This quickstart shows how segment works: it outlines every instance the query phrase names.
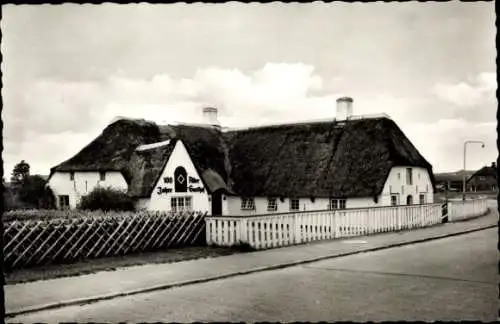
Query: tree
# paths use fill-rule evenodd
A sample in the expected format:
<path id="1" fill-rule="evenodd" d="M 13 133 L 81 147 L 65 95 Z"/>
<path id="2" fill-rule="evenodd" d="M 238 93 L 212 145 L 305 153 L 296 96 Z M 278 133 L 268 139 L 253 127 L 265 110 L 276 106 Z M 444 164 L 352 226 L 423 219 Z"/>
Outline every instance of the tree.
<path id="1" fill-rule="evenodd" d="M 14 186 L 18 186 L 22 184 L 27 177 L 29 176 L 30 172 L 30 165 L 23 160 L 22 161 L 15 165 L 14 169 L 13 169 L 11 177 L 11 181 Z"/>
<path id="2" fill-rule="evenodd" d="M 46 186 L 46 182 L 41 176 L 36 175 L 32 176 L 27 176 L 21 184 L 19 190 L 19 199 L 23 202 L 29 206 L 33 208 L 39 208 L 50 209 L 55 208 L 55 199 L 51 189 Z"/>
<path id="3" fill-rule="evenodd" d="M 125 191 L 114 189 L 110 187 L 106 188 L 100 187 L 96 187 L 93 191 L 86 195 L 81 198 L 80 202 L 77 207 L 78 209 L 91 210 L 116 211 L 130 211 L 134 210 L 134 205 L 133 200 L 129 197 Z"/>

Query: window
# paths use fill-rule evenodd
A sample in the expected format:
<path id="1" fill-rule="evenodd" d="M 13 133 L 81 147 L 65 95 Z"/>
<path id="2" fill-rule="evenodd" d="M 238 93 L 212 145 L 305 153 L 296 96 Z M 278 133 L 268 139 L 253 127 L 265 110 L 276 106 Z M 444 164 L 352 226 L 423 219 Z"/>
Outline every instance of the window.
<path id="1" fill-rule="evenodd" d="M 346 200 L 344 199 L 331 199 L 330 201 L 329 208 L 330 210 L 339 209 L 345 209 L 346 207 Z"/>
<path id="2" fill-rule="evenodd" d="M 397 206 L 399 204 L 398 199 L 398 195 L 391 195 L 391 206 Z"/>
<path id="3" fill-rule="evenodd" d="M 413 179 L 412 168 L 407 168 L 406 171 L 406 181 L 407 185 L 412 185 L 413 183 Z"/>
<path id="4" fill-rule="evenodd" d="M 401 188 L 401 194 L 404 194 L 404 185 L 402 185 Z"/>
<path id="5" fill-rule="evenodd" d="M 74 181 L 74 172 L 70 172 L 70 181 Z"/>
<path id="6" fill-rule="evenodd" d="M 393 186 L 389 185 L 389 193 L 392 193 L 392 187 Z"/>
<path id="7" fill-rule="evenodd" d="M 413 205 L 413 199 L 412 195 L 408 195 L 407 198 L 407 205 Z"/>
<path id="8" fill-rule="evenodd" d="M 267 211 L 277 211 L 277 202 L 275 198 L 268 198 L 268 202 Z"/>
<path id="9" fill-rule="evenodd" d="M 298 199 L 291 199 L 290 202 L 290 211 L 299 211 L 300 209 L 300 200 Z"/>
<path id="10" fill-rule="evenodd" d="M 254 199 L 252 198 L 242 198 L 241 205 L 241 209 L 244 210 L 255 210 L 255 206 Z"/>
<path id="11" fill-rule="evenodd" d="M 101 171 L 100 174 L 100 181 L 105 181 L 106 179 L 106 173 L 103 171 Z"/>
<path id="12" fill-rule="evenodd" d="M 398 175 L 398 180 L 402 179 L 401 178 L 401 175 L 398 171 L 397 177 Z"/>
<path id="13" fill-rule="evenodd" d="M 191 211 L 192 209 L 192 201 L 191 197 L 187 196 L 189 197 L 172 197 L 171 200 L 171 209 L 173 212 L 184 211 Z"/>
<path id="14" fill-rule="evenodd" d="M 68 209 L 69 207 L 69 196 L 67 195 L 59 195 L 58 198 L 58 204 L 60 209 Z"/>
<path id="15" fill-rule="evenodd" d="M 421 204 L 425 204 L 425 196 L 424 194 L 420 194 L 419 197 L 419 203 Z"/>
<path id="16" fill-rule="evenodd" d="M 420 181 L 420 172 L 418 172 L 418 178 Z"/>

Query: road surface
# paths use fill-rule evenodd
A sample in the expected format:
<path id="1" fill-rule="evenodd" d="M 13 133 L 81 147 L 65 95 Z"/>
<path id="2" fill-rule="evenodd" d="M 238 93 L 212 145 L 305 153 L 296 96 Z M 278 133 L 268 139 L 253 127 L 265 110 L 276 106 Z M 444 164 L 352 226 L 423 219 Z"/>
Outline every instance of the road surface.
<path id="1" fill-rule="evenodd" d="M 18 316 L 8 320 L 9 323 L 58 322 L 155 322 L 274 321 L 286 322 L 301 321 L 387 321 L 406 320 L 410 321 L 465 320 L 496 321 L 498 317 L 498 273 L 497 228 L 469 234 L 379 251 L 349 256 L 288 268 L 251 274 L 232 278 L 114 299 L 81 306 L 74 306 Z M 363 244 L 371 238 L 364 237 L 358 240 L 352 240 L 350 244 Z"/>

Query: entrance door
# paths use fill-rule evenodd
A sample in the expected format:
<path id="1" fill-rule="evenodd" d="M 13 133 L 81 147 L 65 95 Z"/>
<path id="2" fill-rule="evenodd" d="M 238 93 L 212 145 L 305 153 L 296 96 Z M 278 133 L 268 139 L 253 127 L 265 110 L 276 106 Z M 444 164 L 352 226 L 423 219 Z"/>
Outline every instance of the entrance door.
<path id="1" fill-rule="evenodd" d="M 407 205 L 412 205 L 413 203 L 413 199 L 412 195 L 408 195 L 407 198 Z"/>
<path id="2" fill-rule="evenodd" d="M 222 215 L 222 196 L 221 192 L 216 192 L 212 194 L 212 215 L 214 216 L 218 216 Z"/>

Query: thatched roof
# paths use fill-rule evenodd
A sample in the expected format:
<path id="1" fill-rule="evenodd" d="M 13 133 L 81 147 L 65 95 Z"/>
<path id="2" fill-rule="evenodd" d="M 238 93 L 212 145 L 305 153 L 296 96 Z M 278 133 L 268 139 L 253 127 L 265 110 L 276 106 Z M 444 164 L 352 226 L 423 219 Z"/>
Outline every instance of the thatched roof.
<path id="1" fill-rule="evenodd" d="M 177 138 L 184 143 L 197 170 L 209 191 L 223 190 L 227 193 L 241 196 L 326 197 L 375 197 L 380 194 L 391 168 L 398 165 L 423 167 L 428 170 L 434 185 L 434 179 L 431 166 L 419 153 L 394 122 L 386 117 L 342 122 L 321 122 L 263 127 L 221 132 L 219 128 L 181 125 L 160 126 L 143 120 L 120 120 L 108 126 L 103 133 L 74 157 L 53 168 L 52 171 L 105 170 L 120 170 L 129 183 L 130 195 L 146 197 L 150 195 L 171 153 Z M 134 151 L 137 146 L 168 140 L 173 139 L 169 144 L 138 152 Z"/>
<path id="2" fill-rule="evenodd" d="M 251 129 L 246 131 L 238 131 L 231 135 L 230 157 L 232 164 L 231 178 L 234 182 L 233 190 L 242 196 L 349 197 L 374 197 L 380 195 L 391 168 L 400 165 L 420 166 L 427 168 L 432 179 L 432 167 L 420 154 L 392 120 L 384 118 L 351 121 L 342 124 L 330 122 L 290 125 Z"/>

